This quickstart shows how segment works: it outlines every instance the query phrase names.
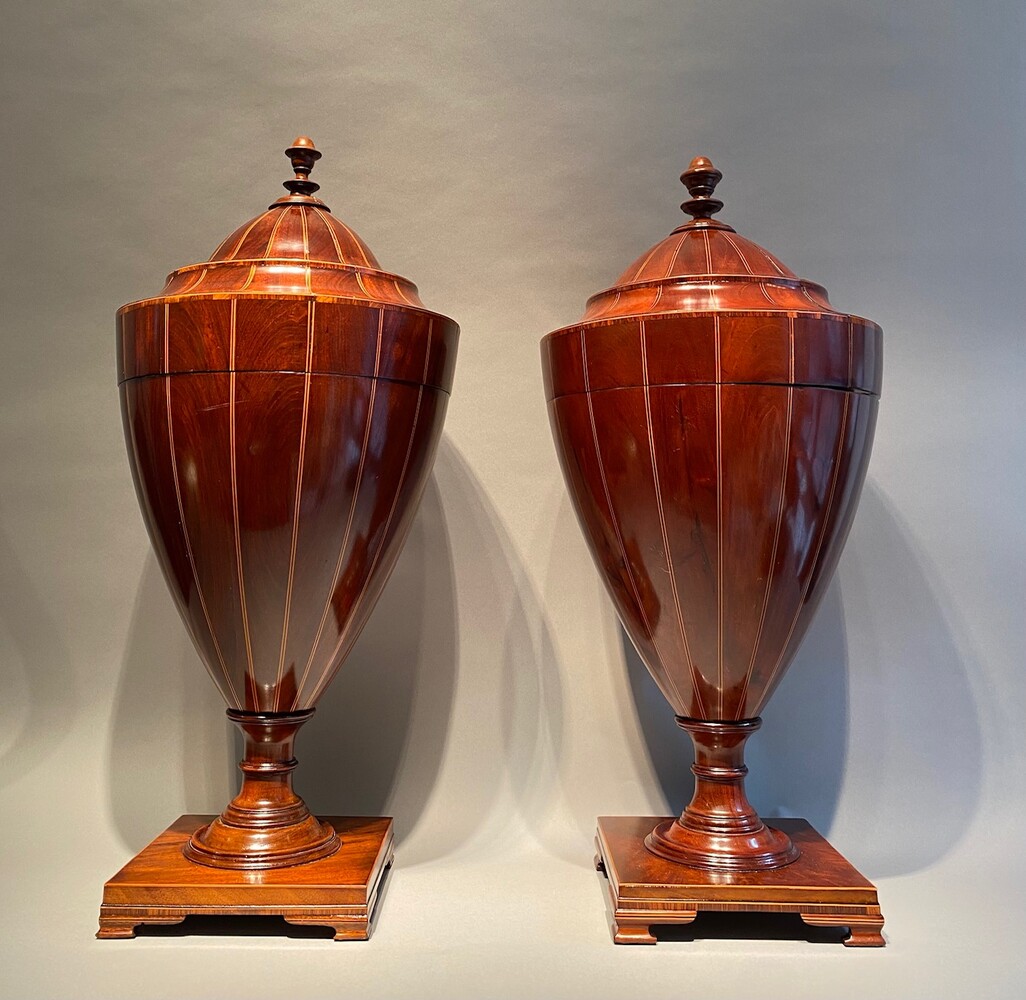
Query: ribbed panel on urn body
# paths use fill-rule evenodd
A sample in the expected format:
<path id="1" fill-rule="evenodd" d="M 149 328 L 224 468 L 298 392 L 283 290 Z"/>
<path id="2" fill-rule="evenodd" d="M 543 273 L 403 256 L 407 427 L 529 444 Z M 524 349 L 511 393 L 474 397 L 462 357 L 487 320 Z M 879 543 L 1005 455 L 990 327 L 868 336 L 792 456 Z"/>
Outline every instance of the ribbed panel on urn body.
<path id="1" fill-rule="evenodd" d="M 440 329 L 438 346 L 432 349 L 432 320 L 412 324 L 414 336 L 403 337 L 382 310 L 367 310 L 368 340 L 349 340 L 350 358 L 325 359 L 324 367 L 370 368 L 409 375 L 416 381 L 309 370 L 319 352 L 316 337 L 339 332 L 317 323 L 317 302 L 296 300 L 278 304 L 265 341 L 256 333 L 223 372 L 187 371 L 129 379 L 122 386 L 127 433 L 140 496 L 150 512 L 151 532 L 160 561 L 195 642 L 230 706 L 251 711 L 285 711 L 311 707 L 355 640 L 398 555 L 427 478 L 444 418 L 448 393 L 426 382 L 451 330 Z M 246 302 L 224 304 L 236 321 Z M 169 354 L 176 331 L 168 329 Z"/>
<path id="2" fill-rule="evenodd" d="M 690 718 L 743 719 L 758 716 L 804 636 L 822 592 L 812 583 L 830 576 L 850 526 L 867 460 L 877 406 L 875 397 L 807 387 L 670 384 L 568 395 L 555 399 L 550 408 L 566 477 L 582 527 L 623 623 L 677 715 Z M 601 423 L 601 439 L 592 429 Z"/>

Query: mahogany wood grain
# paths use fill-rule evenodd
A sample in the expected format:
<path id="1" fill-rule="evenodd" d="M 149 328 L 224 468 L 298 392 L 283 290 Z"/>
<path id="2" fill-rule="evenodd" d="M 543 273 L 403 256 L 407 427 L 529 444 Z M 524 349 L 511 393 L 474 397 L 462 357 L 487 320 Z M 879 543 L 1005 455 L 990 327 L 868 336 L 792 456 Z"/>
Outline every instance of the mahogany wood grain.
<path id="1" fill-rule="evenodd" d="M 655 856 L 643 846 L 647 830 L 674 821 L 672 817 L 599 817 L 595 866 L 607 876 L 615 943 L 657 943 L 652 927 L 692 923 L 700 912 L 796 913 L 809 925 L 849 929 L 843 943 L 848 947 L 884 946 L 883 921 L 876 888 L 804 820 L 780 819 L 775 821 L 799 852 L 798 860 L 786 867 L 766 870 L 728 872 L 689 867 Z"/>
<path id="2" fill-rule="evenodd" d="M 309 172 L 321 154 L 302 136 L 286 151 L 297 175 L 284 183 L 288 193 L 222 241 L 208 261 L 173 271 L 160 295 L 124 305 L 118 312 L 118 374 L 125 434 L 135 486 L 153 546 L 176 605 L 208 672 L 247 739 L 243 789 L 219 820 L 196 834 L 186 847 L 189 860 L 209 866 L 248 869 L 307 863 L 339 849 L 332 831 L 312 817 L 291 788 L 292 740 L 355 644 L 398 558 L 429 476 L 452 384 L 459 327 L 450 319 L 425 309 L 412 282 L 381 270 L 367 245 L 318 198 Z"/>
<path id="3" fill-rule="evenodd" d="M 336 940 L 366 940 L 370 935 L 385 876 L 394 856 L 393 824 L 390 818 L 352 817 L 325 817 L 323 821 L 342 847 L 331 856 L 311 863 L 261 871 L 219 869 L 189 862 L 183 851 L 197 827 L 211 824 L 216 816 L 183 815 L 105 884 L 97 938 L 132 938 L 138 926 L 181 923 L 187 916 L 282 916 L 288 923 L 332 927 Z"/>
<path id="4" fill-rule="evenodd" d="M 712 195 L 721 175 L 706 158 L 697 158 L 682 177 L 692 197 L 682 206 L 692 217 L 628 268 L 613 287 L 590 298 L 582 321 L 548 335 L 542 342 L 543 370 L 554 440 L 570 495 L 590 550 L 626 631 L 675 714 L 696 743 L 696 797 L 680 819 L 648 833 L 648 850 L 681 863 L 723 871 L 770 869 L 794 863 L 797 853 L 786 835 L 763 826 L 743 793 L 743 745 L 803 640 L 848 536 L 867 469 L 881 384 L 881 332 L 874 322 L 833 310 L 823 287 L 799 278 L 771 254 L 712 217 L 723 205 Z"/>

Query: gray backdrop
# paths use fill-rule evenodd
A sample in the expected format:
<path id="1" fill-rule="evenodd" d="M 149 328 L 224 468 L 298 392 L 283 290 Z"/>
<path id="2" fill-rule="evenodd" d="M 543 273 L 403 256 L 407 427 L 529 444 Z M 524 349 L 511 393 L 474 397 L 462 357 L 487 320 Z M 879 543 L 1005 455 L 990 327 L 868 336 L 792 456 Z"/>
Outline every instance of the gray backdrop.
<path id="1" fill-rule="evenodd" d="M 384 997 L 840 996 L 1014 996 L 1023 963 L 1024 563 L 1024 259 L 1026 255 L 1026 27 L 1022 2 L 606 2 L 105 2 L 4 4 L 0 42 L 5 145 L 0 388 L 0 991 L 11 997 L 379 996 Z M 387 811 L 397 816 L 398 858 L 375 938 L 364 946 L 278 936 L 149 937 L 114 943 L 92 941 L 102 882 L 182 811 L 217 811 L 235 784 L 233 736 L 172 608 L 145 537 L 125 459 L 115 390 L 113 312 L 122 302 L 156 292 L 169 269 L 205 258 L 224 235 L 275 197 L 287 168 L 281 151 L 298 132 L 311 134 L 326 154 L 315 174 L 335 211 L 365 238 L 386 267 L 415 279 L 427 304 L 463 325 L 456 386 L 437 466 L 404 556 L 358 648 L 301 737 L 299 788 L 319 811 Z M 541 391 L 538 338 L 579 316 L 586 298 L 679 222 L 677 176 L 694 154 L 710 155 L 723 171 L 724 218 L 829 290 L 835 305 L 879 320 L 887 338 L 884 399 L 869 479 L 850 543 L 817 621 L 751 749 L 751 797 L 766 815 L 804 814 L 879 885 L 890 945 L 880 953 L 787 939 L 668 941 L 654 949 L 614 948 L 590 843 L 596 814 L 678 810 L 690 786 L 687 747 L 621 631 L 587 555 L 557 470 Z"/>

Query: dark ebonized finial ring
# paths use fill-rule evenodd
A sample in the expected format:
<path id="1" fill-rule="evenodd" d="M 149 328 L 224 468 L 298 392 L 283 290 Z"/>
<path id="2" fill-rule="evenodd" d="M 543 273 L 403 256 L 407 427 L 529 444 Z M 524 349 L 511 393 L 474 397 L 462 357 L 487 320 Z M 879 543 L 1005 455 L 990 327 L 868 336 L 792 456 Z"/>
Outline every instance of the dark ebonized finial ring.
<path id="1" fill-rule="evenodd" d="M 692 198 L 681 205 L 682 210 L 693 217 L 695 221 L 709 219 L 723 207 L 722 201 L 711 196 L 722 177 L 722 173 L 716 169 L 708 158 L 699 156 L 693 159 L 688 168 L 680 177 Z"/>
<path id="2" fill-rule="evenodd" d="M 319 189 L 320 185 L 310 180 L 309 175 L 315 163 L 323 155 L 316 148 L 312 140 L 305 136 L 299 136 L 285 152 L 289 158 L 296 175 L 295 178 L 284 181 L 283 185 L 291 194 L 311 196 Z"/>

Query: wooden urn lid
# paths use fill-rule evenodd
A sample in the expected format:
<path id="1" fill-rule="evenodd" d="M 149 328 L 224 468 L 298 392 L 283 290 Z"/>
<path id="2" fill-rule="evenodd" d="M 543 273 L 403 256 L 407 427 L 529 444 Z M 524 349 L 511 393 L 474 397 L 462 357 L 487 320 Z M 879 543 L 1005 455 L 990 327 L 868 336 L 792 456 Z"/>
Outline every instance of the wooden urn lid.
<path id="1" fill-rule="evenodd" d="M 315 195 L 321 186 L 310 179 L 310 172 L 321 155 L 310 138 L 301 136 L 285 151 L 296 175 L 282 183 L 288 193 L 224 238 L 207 260 L 171 271 L 159 295 L 126 304 L 119 309 L 119 381 L 149 375 L 201 370 L 220 371 L 233 366 L 208 331 L 226 326 L 229 300 L 239 306 L 238 334 L 248 342 L 236 360 L 275 370 L 311 370 L 318 372 L 398 379 L 450 391 L 459 329 L 453 320 L 424 308 L 414 282 L 382 269 L 370 248 Z M 305 318 L 308 301 L 318 302 L 319 323 L 330 324 L 330 342 L 318 333 L 319 350 L 306 360 L 305 319 L 291 316 L 289 303 Z M 268 346 L 251 359 L 249 349 L 267 327 Z M 206 333 L 192 338 L 186 335 L 201 313 Z M 363 349 L 376 341 L 379 321 L 383 326 L 381 351 Z M 163 343 L 163 331 L 179 329 L 171 344 Z M 426 370 L 423 362 L 425 337 L 431 340 Z"/>
<path id="2" fill-rule="evenodd" d="M 543 338 L 543 362 L 548 397 L 640 384 L 733 383 L 809 385 L 880 394 L 882 330 L 872 321 L 834 309 L 823 286 L 799 277 L 772 254 L 714 217 L 724 204 L 712 195 L 722 175 L 706 157 L 695 157 L 681 178 L 691 196 L 680 207 L 692 217 L 632 263 L 611 287 L 590 297 L 581 321 Z M 629 362 L 640 331 L 647 337 L 646 364 Z"/>
<path id="3" fill-rule="evenodd" d="M 332 212 L 329 206 L 314 194 L 321 186 L 308 178 L 313 167 L 322 155 L 308 137 L 300 136 L 286 151 L 296 175 L 282 183 L 289 193 L 273 202 L 266 211 L 240 226 L 220 243 L 208 260 L 176 269 L 168 277 L 162 296 L 222 292 L 261 292 L 330 295 L 424 308 L 414 284 L 406 278 L 384 271 L 364 241 Z"/>

